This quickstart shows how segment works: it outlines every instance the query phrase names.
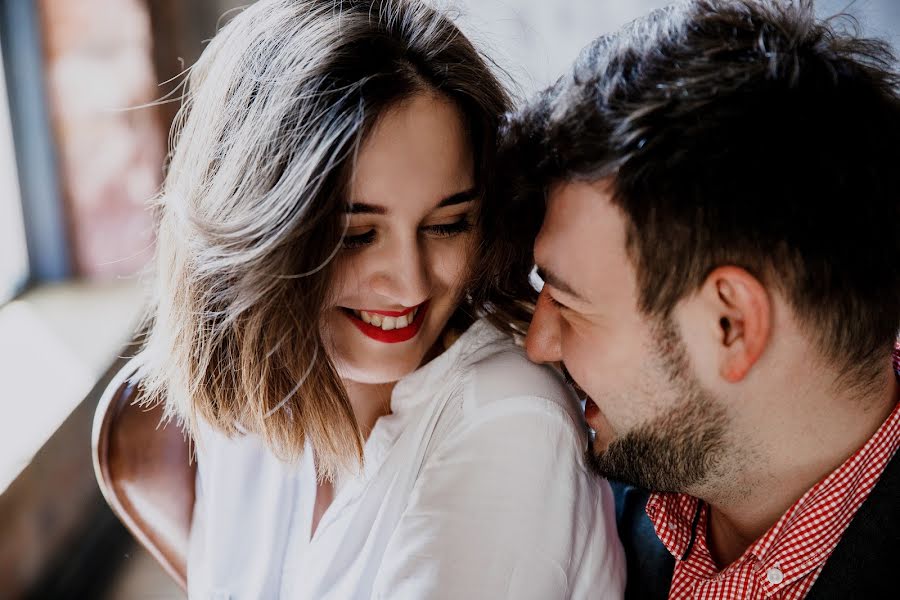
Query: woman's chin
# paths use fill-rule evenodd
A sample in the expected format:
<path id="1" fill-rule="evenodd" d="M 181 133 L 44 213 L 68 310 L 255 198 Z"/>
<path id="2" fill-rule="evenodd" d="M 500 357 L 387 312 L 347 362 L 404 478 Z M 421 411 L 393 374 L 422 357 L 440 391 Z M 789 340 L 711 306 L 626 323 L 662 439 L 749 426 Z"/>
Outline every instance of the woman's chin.
<path id="1" fill-rule="evenodd" d="M 351 363 L 345 363 L 336 365 L 340 377 L 345 380 L 368 385 L 379 385 L 393 383 L 398 381 L 416 370 L 421 362 L 421 356 L 400 359 L 379 361 L 358 361 Z"/>
<path id="2" fill-rule="evenodd" d="M 336 346 L 331 355 L 339 375 L 344 380 L 373 385 L 393 383 L 410 374 L 433 358 L 443 350 L 440 331 L 448 318 L 434 318 L 439 315 L 429 315 L 413 338 L 399 343 L 387 343 L 381 340 L 374 339 L 344 315 L 341 319 L 332 324 Z"/>

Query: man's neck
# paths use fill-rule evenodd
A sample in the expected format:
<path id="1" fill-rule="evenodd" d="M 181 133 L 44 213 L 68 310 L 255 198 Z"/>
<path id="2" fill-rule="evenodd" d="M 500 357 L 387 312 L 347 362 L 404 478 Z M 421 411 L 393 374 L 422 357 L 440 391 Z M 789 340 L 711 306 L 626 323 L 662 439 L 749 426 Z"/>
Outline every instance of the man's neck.
<path id="1" fill-rule="evenodd" d="M 738 559 L 749 547 L 772 527 L 784 513 L 812 487 L 836 469 L 871 437 L 888 417 L 898 401 L 898 384 L 892 371 L 881 392 L 865 399 L 833 396 L 824 400 L 820 410 L 807 409 L 781 416 L 771 426 L 772 435 L 767 437 L 754 450 L 739 458 L 738 476 L 729 481 L 723 481 L 719 489 L 696 494 L 710 504 L 707 539 L 711 554 L 718 565 L 723 568 Z"/>

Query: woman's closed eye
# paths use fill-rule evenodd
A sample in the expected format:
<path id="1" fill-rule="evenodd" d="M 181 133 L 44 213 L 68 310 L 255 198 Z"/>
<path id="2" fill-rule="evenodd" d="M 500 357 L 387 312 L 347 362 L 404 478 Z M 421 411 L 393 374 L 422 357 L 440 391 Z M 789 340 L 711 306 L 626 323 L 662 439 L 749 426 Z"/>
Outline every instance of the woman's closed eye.
<path id="1" fill-rule="evenodd" d="M 420 227 L 419 231 L 424 235 L 437 238 L 444 238 L 462 234 L 472 230 L 473 224 L 468 214 L 456 220 L 446 223 L 436 223 Z M 361 233 L 345 235 L 343 239 L 343 249 L 357 249 L 372 244 L 376 238 L 376 231 L 374 228 Z"/>
<path id="2" fill-rule="evenodd" d="M 342 241 L 342 245 L 344 249 L 354 249 L 366 246 L 375 241 L 375 230 L 373 229 L 361 234 L 345 235 Z"/>
<path id="3" fill-rule="evenodd" d="M 468 232 L 472 229 L 472 223 L 467 214 L 461 218 L 455 221 L 447 223 L 439 223 L 425 226 L 420 230 L 436 237 L 447 237 Z"/>

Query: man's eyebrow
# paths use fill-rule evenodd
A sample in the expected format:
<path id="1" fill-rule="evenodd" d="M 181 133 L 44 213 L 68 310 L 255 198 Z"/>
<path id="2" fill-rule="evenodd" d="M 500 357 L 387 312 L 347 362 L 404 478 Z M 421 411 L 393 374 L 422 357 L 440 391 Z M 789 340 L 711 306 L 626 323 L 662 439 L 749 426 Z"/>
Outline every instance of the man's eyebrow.
<path id="1" fill-rule="evenodd" d="M 443 198 L 435 208 L 442 208 L 465 203 L 476 199 L 480 192 L 479 188 L 472 188 L 455 193 L 447 197 Z M 354 202 L 347 205 L 346 210 L 346 214 L 369 214 L 384 215 L 389 211 L 383 206 L 359 202 Z"/>
<path id="2" fill-rule="evenodd" d="M 556 289 L 580 301 L 585 302 L 584 298 L 567 283 L 552 272 L 541 266 L 536 266 L 536 272 L 539 278 Z"/>

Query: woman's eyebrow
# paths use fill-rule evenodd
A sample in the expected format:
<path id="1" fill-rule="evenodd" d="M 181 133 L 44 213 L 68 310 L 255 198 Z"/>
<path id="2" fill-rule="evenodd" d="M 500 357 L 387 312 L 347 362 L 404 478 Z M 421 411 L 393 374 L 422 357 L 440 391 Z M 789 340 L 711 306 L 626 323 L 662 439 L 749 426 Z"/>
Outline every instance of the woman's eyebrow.
<path id="1" fill-rule="evenodd" d="M 465 203 L 474 200 L 480 192 L 478 188 L 471 188 L 469 189 L 455 193 L 441 200 L 436 208 L 442 208 Z M 346 214 L 369 214 L 384 215 L 388 213 L 388 209 L 383 206 L 360 202 L 354 202 L 347 205 L 346 210 Z"/>
<path id="2" fill-rule="evenodd" d="M 372 214 L 383 215 L 388 212 L 386 208 L 382 206 L 364 203 L 354 202 L 347 205 L 346 210 L 346 214 Z"/>
<path id="3" fill-rule="evenodd" d="M 438 204 L 437 208 L 441 208 L 451 206 L 468 202 L 475 199 L 479 195 L 479 190 L 475 187 L 459 192 L 445 198 Z"/>

